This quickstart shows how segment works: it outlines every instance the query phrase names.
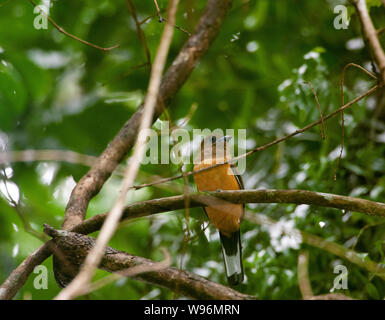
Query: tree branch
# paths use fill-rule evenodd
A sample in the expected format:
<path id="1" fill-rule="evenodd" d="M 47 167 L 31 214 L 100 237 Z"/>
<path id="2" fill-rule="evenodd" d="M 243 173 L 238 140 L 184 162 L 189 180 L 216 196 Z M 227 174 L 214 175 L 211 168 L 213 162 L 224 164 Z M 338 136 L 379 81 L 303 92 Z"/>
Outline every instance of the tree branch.
<path id="1" fill-rule="evenodd" d="M 199 61 L 207 51 L 217 35 L 232 4 L 232 0 L 208 0 L 206 9 L 198 23 L 195 31 L 183 47 L 163 78 L 162 81 L 158 98 L 158 104 L 153 119 L 154 122 L 163 111 L 164 107 L 168 106 L 172 99 L 185 82 Z M 97 161 L 89 171 L 78 183 L 72 192 L 70 199 L 67 205 L 65 217 L 62 228 L 69 229 L 82 221 L 85 216 L 89 201 L 98 193 L 117 165 L 132 147 L 137 136 L 139 125 L 143 110 L 143 106 L 141 106 L 126 123 L 100 156 Z"/>
<path id="2" fill-rule="evenodd" d="M 57 30 L 67 36 L 84 44 L 93 47 L 102 51 L 107 52 L 120 46 L 120 44 L 115 45 L 111 47 L 107 48 L 96 45 L 80 38 L 70 33 L 65 30 L 60 26 L 44 11 L 37 5 L 34 0 L 29 0 L 29 1 L 34 7 L 38 7 L 39 10 Z"/>
<path id="3" fill-rule="evenodd" d="M 103 257 L 103 253 L 109 241 L 115 232 L 122 214 L 127 197 L 127 193 L 133 184 L 139 169 L 145 150 L 145 144 L 142 135 L 151 125 L 159 91 L 162 76 L 173 34 L 174 29 L 173 25 L 175 20 L 179 0 L 171 0 L 169 3 L 168 14 L 169 22 L 166 22 L 160 41 L 152 69 L 148 88 L 148 92 L 146 96 L 139 128 L 139 133 L 135 142 L 134 151 L 124 175 L 121 185 L 121 190 L 115 202 L 102 227 L 95 244 L 91 249 L 84 262 L 80 271 L 67 287 L 62 290 L 55 299 L 73 299 L 80 295 L 83 289 L 88 287 L 95 270 Z"/>
<path id="4" fill-rule="evenodd" d="M 207 51 L 216 37 L 232 4 L 232 0 L 208 0 L 205 11 L 199 21 L 193 34 L 182 48 L 163 78 L 158 99 L 158 107 L 155 111 L 153 122 L 163 112 L 163 108 L 168 106 L 172 99 L 185 82 L 198 63 Z M 93 165 L 86 175 L 80 180 L 72 192 L 66 209 L 66 213 L 63 224 L 63 228 L 68 229 L 83 221 L 89 202 L 100 190 L 124 156 L 132 147 L 136 137 L 144 106 L 140 106 L 137 112 L 129 119 Z M 45 260 L 49 255 L 45 244 L 24 260 L 22 264 L 14 270 L 0 288 L 0 299 L 11 299 L 25 282 L 35 266 Z"/>
<path id="5" fill-rule="evenodd" d="M 298 257 L 298 277 L 299 287 L 304 300 L 355 300 L 348 296 L 338 293 L 333 293 L 323 294 L 315 296 L 313 293 L 310 282 L 308 269 L 309 259 L 309 255 L 308 251 L 300 250 Z"/>
<path id="6" fill-rule="evenodd" d="M 351 106 L 355 103 L 370 95 L 383 85 L 377 84 L 359 96 L 342 106 L 338 109 L 332 112 L 325 116 L 321 119 L 310 124 L 300 129 L 298 129 L 287 135 L 270 142 L 264 145 L 255 148 L 250 150 L 245 153 L 224 162 L 211 165 L 194 171 L 190 171 L 183 174 L 172 177 L 164 178 L 154 182 L 145 184 L 139 185 L 134 186 L 135 189 L 140 189 L 146 187 L 152 186 L 175 180 L 201 172 L 206 171 L 224 164 L 230 163 L 234 163 L 240 159 L 251 155 L 269 148 L 275 145 L 291 138 L 310 129 L 335 116 Z"/>
<path id="7" fill-rule="evenodd" d="M 377 64 L 380 70 L 381 80 L 382 83 L 385 83 L 385 54 L 381 45 L 379 41 L 377 32 L 373 24 L 368 11 L 366 3 L 366 0 L 353 0 L 354 4 L 358 13 L 362 25 L 363 31 L 365 36 L 369 42 L 372 51 Z"/>
<path id="8" fill-rule="evenodd" d="M 369 215 L 385 217 L 385 204 L 368 200 L 344 196 L 315 192 L 304 190 L 268 190 L 247 190 L 225 191 L 205 193 L 197 193 L 189 194 L 190 203 L 190 207 L 198 207 L 202 206 L 223 204 L 223 201 L 228 201 L 234 203 L 289 203 L 315 205 L 364 213 Z M 123 213 L 122 219 L 132 219 L 169 211 L 184 209 L 185 205 L 185 196 L 183 195 L 169 197 L 156 199 L 134 203 L 126 207 Z M 92 233 L 99 230 L 105 219 L 107 214 L 100 214 L 90 218 L 73 228 L 72 231 L 84 234 Z"/>
<path id="9" fill-rule="evenodd" d="M 355 211 L 371 215 L 381 216 L 385 216 L 385 205 L 380 203 L 367 200 L 343 196 L 314 192 L 303 190 L 238 190 L 236 191 L 228 191 L 214 192 L 209 195 L 206 193 L 199 193 L 189 194 L 190 202 L 190 207 L 197 207 L 206 205 L 215 201 L 222 201 L 226 200 L 239 203 L 243 202 L 256 203 L 290 203 L 315 205 Z M 38 249 L 10 274 L 6 281 L 0 287 L 0 299 L 11 299 L 25 282 L 28 276 L 32 271 L 34 267 L 49 257 L 50 252 L 46 244 Z M 184 195 L 170 197 L 157 199 L 134 203 L 126 207 L 123 213 L 122 220 L 137 218 L 159 213 L 181 209 L 185 206 Z M 88 219 L 73 227 L 71 231 L 83 234 L 88 234 L 99 230 L 102 226 L 107 214 L 99 214 Z M 323 240 L 317 237 L 314 243 L 322 243 Z M 332 253 L 336 255 L 338 250 L 333 250 Z M 219 196 L 222 199 L 218 199 L 213 196 Z"/>
<path id="10" fill-rule="evenodd" d="M 130 12 L 133 18 L 135 23 L 138 36 L 139 39 L 141 43 L 145 53 L 147 61 L 147 63 L 151 71 L 151 57 L 149 47 L 148 47 L 144 32 L 143 32 L 140 24 L 137 17 L 135 7 L 132 1 L 133 0 L 127 0 L 127 5 Z"/>
<path id="11" fill-rule="evenodd" d="M 189 272 L 170 267 L 166 267 L 160 270 L 142 273 L 139 275 L 134 276 L 134 278 L 167 288 L 173 291 L 177 289 L 179 293 L 185 296 L 196 299 L 218 299 L 222 300 L 227 299 L 236 300 L 255 299 L 255 297 L 238 292 L 230 288 L 208 280 L 204 278 Z M 71 264 L 78 266 L 82 264 L 85 258 L 95 245 L 96 240 L 90 237 L 69 231 L 57 230 L 45 224 L 45 232 L 52 237 L 55 243 L 63 253 Z M 106 247 L 103 257 L 98 267 L 109 272 L 118 272 L 130 268 L 134 268 L 140 266 L 144 268 L 150 268 L 157 264 L 154 261 L 116 250 L 110 247 Z"/>
<path id="12" fill-rule="evenodd" d="M 15 269 L 12 272 L 5 281 L 0 287 L 0 300 L 8 300 L 12 299 L 27 280 L 29 275 L 31 274 L 36 266 L 40 264 L 48 258 L 51 254 L 50 244 L 51 246 L 53 241 L 48 241 L 42 246 L 36 250 L 31 254 Z"/>
<path id="13" fill-rule="evenodd" d="M 8 151 L 0 152 L 0 165 L 11 162 L 19 162 L 42 161 L 64 161 L 70 163 L 76 164 L 80 164 L 86 166 L 92 166 L 95 162 L 97 158 L 96 157 L 71 151 L 63 150 L 56 150 L 50 149 L 44 150 L 40 150 L 28 149 L 30 150 L 12 151 Z"/>
<path id="14" fill-rule="evenodd" d="M 298 255 L 298 262 L 297 266 L 298 280 L 299 286 L 302 296 L 304 300 L 307 300 L 315 296 L 314 295 L 311 286 L 308 270 L 309 260 L 309 255 L 308 251 L 305 251 L 301 250 Z"/>

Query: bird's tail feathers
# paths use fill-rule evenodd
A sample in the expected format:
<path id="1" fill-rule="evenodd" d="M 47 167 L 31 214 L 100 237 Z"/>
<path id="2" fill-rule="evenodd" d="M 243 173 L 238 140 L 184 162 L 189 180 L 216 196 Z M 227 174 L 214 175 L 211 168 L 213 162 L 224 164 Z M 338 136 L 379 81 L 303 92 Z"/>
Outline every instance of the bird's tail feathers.
<path id="1" fill-rule="evenodd" d="M 230 237 L 226 236 L 220 232 L 220 236 L 222 247 L 222 252 L 223 254 L 227 278 L 230 285 L 237 285 L 243 281 L 244 276 L 242 260 L 242 252 L 240 235 L 240 231 L 232 233 Z"/>

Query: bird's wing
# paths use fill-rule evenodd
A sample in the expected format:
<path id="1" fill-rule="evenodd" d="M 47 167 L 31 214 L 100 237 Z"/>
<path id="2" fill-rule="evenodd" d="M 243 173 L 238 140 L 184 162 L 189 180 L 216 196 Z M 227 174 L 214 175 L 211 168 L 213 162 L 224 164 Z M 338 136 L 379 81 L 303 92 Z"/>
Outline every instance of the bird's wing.
<path id="1" fill-rule="evenodd" d="M 237 167 L 235 163 L 232 163 L 230 166 L 232 170 L 240 188 L 240 189 L 244 189 L 244 185 L 242 177 L 239 173 L 237 169 Z"/>
<path id="2" fill-rule="evenodd" d="M 237 169 L 237 167 L 235 163 L 232 163 L 230 166 L 233 172 L 238 184 L 240 189 L 244 189 L 244 183 L 242 177 L 239 173 Z M 243 209 L 245 208 L 245 204 L 243 202 Z"/>

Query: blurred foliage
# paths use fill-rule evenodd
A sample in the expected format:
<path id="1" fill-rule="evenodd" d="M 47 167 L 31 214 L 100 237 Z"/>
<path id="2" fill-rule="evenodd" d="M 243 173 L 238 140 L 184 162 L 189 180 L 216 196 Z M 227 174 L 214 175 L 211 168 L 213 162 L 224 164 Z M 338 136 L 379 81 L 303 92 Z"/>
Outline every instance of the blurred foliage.
<path id="1" fill-rule="evenodd" d="M 42 1 L 55 21 L 68 32 L 100 46 L 109 47 L 120 43 L 118 48 L 106 53 L 69 38 L 50 25 L 47 30 L 33 28 L 36 15 L 29 1 L 13 0 L 0 7 L 0 146 L 1 150 L 51 149 L 70 150 L 89 155 L 98 156 L 143 100 L 149 77 L 149 67 L 137 67 L 146 62 L 146 57 L 125 1 Z M 363 44 L 358 16 L 353 13 L 348 29 L 335 30 L 333 7 L 347 2 L 335 0 L 301 1 L 236 0 L 218 38 L 172 103 L 168 114 L 175 124 L 188 114 L 193 103 L 198 107 L 185 129 L 221 128 L 247 129 L 247 148 L 261 145 L 318 119 L 319 115 L 312 91 L 305 81 L 311 82 L 317 93 L 324 114 L 337 109 L 340 103 L 339 84 L 342 68 L 349 62 L 360 64 L 373 72 L 370 54 Z M 353 105 L 345 114 L 345 149 L 337 173 L 337 181 L 333 179 L 341 144 L 341 125 L 338 117 L 326 122 L 326 139 L 322 141 L 319 126 L 285 142 L 247 158 L 246 188 L 295 188 L 355 196 L 383 202 L 385 183 L 385 115 L 383 91 Z M 383 299 L 385 294 L 384 282 L 358 267 L 321 250 L 289 241 L 275 230 L 245 222 L 241 225 L 246 281 L 238 289 L 265 299 L 301 299 L 297 278 L 297 255 L 300 247 L 310 251 L 310 280 L 315 294 L 328 293 L 333 286 L 335 265 L 342 264 L 349 269 L 348 290 L 336 290 L 360 299 Z M 87 166 L 60 162 L 14 162 L 6 165 L 0 176 L 0 283 L 26 257 L 42 243 L 24 230 L 21 220 L 9 202 L 9 195 L 18 201 L 21 212 L 35 230 L 41 231 L 43 222 L 60 228 L 66 203 L 75 184 L 87 171 Z M 160 247 L 167 247 L 173 258 L 173 264 L 225 284 L 225 279 L 218 235 L 207 223 L 201 209 L 190 209 L 191 240 L 186 244 L 184 240 L 185 219 L 183 210 L 124 223 L 109 244 L 115 248 L 156 260 L 162 259 Z M 384 253 L 385 227 L 381 220 L 358 213 L 301 205 L 247 205 L 247 210 L 268 215 L 287 227 L 293 226 L 356 250 L 378 262 L 385 263 Z M 170 299 L 175 297 L 174 292 L 130 279 L 123 279 L 88 295 L 88 299 Z M 113 176 L 90 204 L 87 217 L 109 210 L 116 196 L 121 177 Z M 35 290 L 33 273 L 16 298 L 49 299 L 60 291 L 52 274 L 52 257 L 43 263 L 49 270 L 48 290 Z M 204 9 L 206 0 L 181 1 L 176 23 L 191 32 Z M 374 84 L 360 70 L 347 70 L 345 85 L 345 101 L 350 101 Z M 153 59 L 163 27 L 154 16 L 142 26 Z M 171 165 L 142 165 L 137 183 L 145 182 L 148 175 L 172 176 L 179 173 L 179 166 Z M 167 185 L 163 188 L 147 188 L 136 192 L 131 200 L 137 201 L 176 194 L 175 189 Z M 155 13 L 154 2 L 133 0 L 140 21 Z M 370 1 L 372 17 L 376 26 L 384 27 L 385 10 L 378 1 Z M 187 38 L 185 33 L 176 29 L 168 60 L 169 65 Z M 166 0 L 158 2 L 162 10 L 168 5 Z M 173 186 L 183 187 L 183 181 L 176 181 Z M 103 277 L 106 272 L 98 271 L 96 277 Z"/>

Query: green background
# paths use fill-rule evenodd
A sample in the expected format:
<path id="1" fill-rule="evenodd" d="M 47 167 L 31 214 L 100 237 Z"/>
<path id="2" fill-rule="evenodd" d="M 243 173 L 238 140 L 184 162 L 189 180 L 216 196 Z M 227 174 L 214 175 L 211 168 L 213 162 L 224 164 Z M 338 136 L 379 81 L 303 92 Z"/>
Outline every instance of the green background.
<path id="1" fill-rule="evenodd" d="M 35 16 L 30 1 L 14 0 L 0 7 L 0 150 L 52 149 L 69 150 L 97 157 L 143 100 L 149 80 L 149 67 L 134 68 L 146 62 L 146 57 L 125 1 L 51 1 L 50 14 L 59 25 L 72 34 L 104 47 L 120 44 L 118 48 L 106 53 L 69 38 L 50 25 L 46 31 L 33 28 Z M 184 129 L 247 129 L 247 148 L 264 144 L 318 119 L 319 115 L 311 89 L 302 83 L 309 80 L 316 90 L 324 115 L 340 107 L 339 85 L 342 68 L 351 61 L 372 70 L 369 51 L 360 43 L 361 27 L 356 15 L 352 14 L 348 29 L 335 30 L 333 7 L 345 1 L 260 0 L 256 1 L 236 0 L 217 39 L 170 106 L 169 116 L 174 124 L 187 116 L 193 104 L 199 106 Z M 337 171 L 337 181 L 333 180 L 341 139 L 340 117 L 326 122 L 326 139 L 322 141 L 319 127 L 247 158 L 247 171 L 243 176 L 247 188 L 302 189 L 361 197 L 384 202 L 385 99 L 383 90 L 354 105 L 345 115 L 345 153 Z M 291 245 L 272 230 L 244 221 L 242 225 L 243 254 L 246 280 L 237 290 L 265 299 L 301 299 L 297 278 L 298 248 L 308 249 L 310 256 L 309 274 L 314 294 L 328 293 L 333 286 L 335 265 L 342 264 L 349 268 L 348 289 L 337 291 L 359 299 L 383 299 L 385 294 L 384 282 L 361 268 L 319 249 L 302 244 Z M 26 231 L 20 218 L 7 199 L 5 184 L 14 196 L 20 195 L 19 210 L 33 229 L 40 232 L 44 223 L 60 228 L 69 194 L 75 184 L 88 170 L 87 166 L 62 162 L 16 162 L 6 164 L 0 178 L 0 282 L 4 281 L 10 272 L 42 243 Z M 183 210 L 141 219 L 123 224 L 110 242 L 111 247 L 156 260 L 163 259 L 160 248 L 165 247 L 171 253 L 174 267 L 181 267 L 226 285 L 218 237 L 212 225 L 204 233 L 201 228 L 205 218 L 202 209 L 190 209 L 191 240 L 185 245 L 183 231 L 186 226 Z M 278 205 L 246 205 L 248 211 L 264 214 L 281 221 L 282 225 L 293 226 L 355 250 L 377 262 L 384 263 L 385 226 L 376 218 L 357 213 L 312 206 Z M 90 294 L 82 299 L 171 299 L 179 296 L 168 290 L 131 279 L 122 279 Z M 118 192 L 121 178 L 115 174 L 90 204 L 87 217 L 110 210 Z M 36 290 L 33 285 L 34 273 L 17 295 L 17 299 L 51 299 L 60 291 L 53 277 L 52 257 L 43 262 L 49 271 L 48 290 Z M 192 32 L 206 4 L 203 0 L 180 1 L 176 24 Z M 345 101 L 349 101 L 373 85 L 373 81 L 360 71 L 350 69 L 346 76 Z M 153 60 L 164 26 L 154 17 L 142 26 Z M 137 183 L 146 182 L 149 175 L 174 176 L 180 173 L 178 165 L 142 165 Z M 133 202 L 177 194 L 175 188 L 151 188 L 136 191 Z M 140 21 L 156 12 L 152 0 L 133 0 Z M 171 62 L 189 35 L 175 29 L 167 65 Z M 385 9 L 372 0 L 371 15 L 377 28 L 384 27 Z M 160 0 L 159 5 L 163 10 L 169 2 Z M 105 276 L 105 272 L 97 271 L 96 279 Z M 183 187 L 183 180 L 177 180 L 176 187 Z"/>

